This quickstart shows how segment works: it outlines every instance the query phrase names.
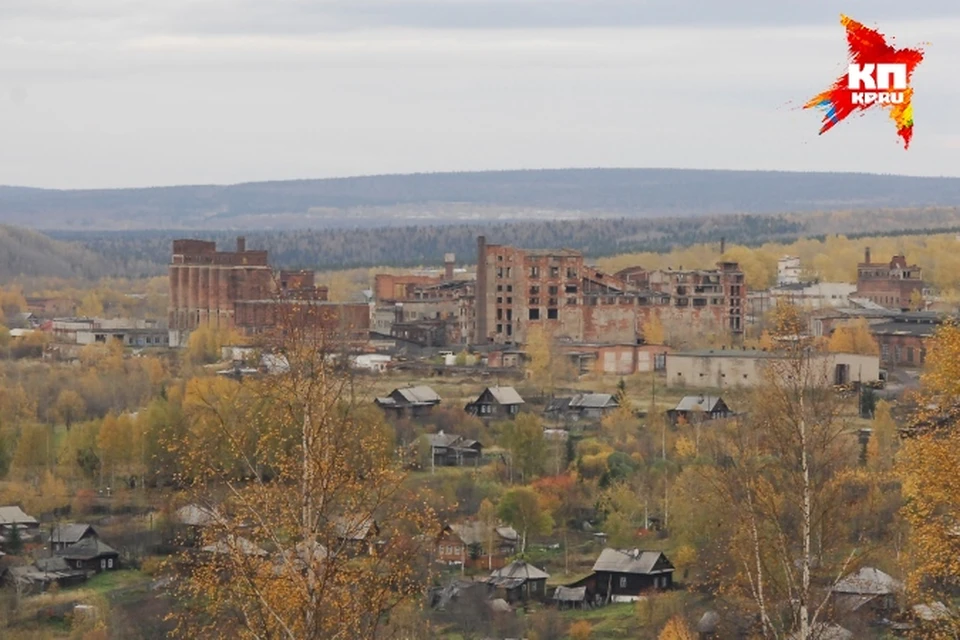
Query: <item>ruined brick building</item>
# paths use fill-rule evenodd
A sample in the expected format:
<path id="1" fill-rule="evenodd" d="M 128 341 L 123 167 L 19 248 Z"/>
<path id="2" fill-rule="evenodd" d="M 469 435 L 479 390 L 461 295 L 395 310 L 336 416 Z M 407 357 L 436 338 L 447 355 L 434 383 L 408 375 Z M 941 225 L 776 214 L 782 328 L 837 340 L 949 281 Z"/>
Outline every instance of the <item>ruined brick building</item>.
<path id="1" fill-rule="evenodd" d="M 394 337 L 425 346 L 443 346 L 472 343 L 474 334 L 474 320 L 473 303 L 476 283 L 470 279 L 455 279 L 454 274 L 455 255 L 446 253 L 443 275 L 408 275 L 376 274 L 374 284 L 374 296 L 376 301 L 371 329 L 378 334 Z"/>
<path id="2" fill-rule="evenodd" d="M 856 297 L 867 299 L 886 308 L 910 311 L 911 299 L 915 292 L 922 297 L 924 285 L 922 270 L 918 265 L 908 265 L 903 254 L 893 256 L 889 263 L 875 263 L 871 261 L 870 247 L 865 248 L 864 262 L 858 264 L 857 285 Z"/>
<path id="3" fill-rule="evenodd" d="M 170 297 L 168 320 L 171 345 L 184 345 L 191 330 L 207 326 L 219 329 L 234 329 L 245 335 L 259 334 L 276 325 L 279 318 L 297 318 L 302 322 L 310 322 L 357 340 L 368 338 L 370 319 L 369 306 L 362 303 L 332 303 L 327 300 L 327 287 L 314 285 L 314 271 L 273 271 L 269 265 L 267 251 L 246 249 L 244 237 L 238 237 L 235 251 L 218 251 L 215 242 L 190 239 L 175 240 L 169 267 Z"/>
<path id="4" fill-rule="evenodd" d="M 478 239 L 478 264 L 475 298 L 475 339 L 476 343 L 525 344 L 530 327 L 540 324 L 556 338 L 577 342 L 637 343 L 643 341 L 643 327 L 654 313 L 666 326 L 683 327 L 696 334 L 731 334 L 735 337 L 743 333 L 746 295 L 744 276 L 737 263 L 721 262 L 713 270 L 646 270 L 640 267 L 629 268 L 614 274 L 607 274 L 587 265 L 581 252 L 568 249 L 550 250 L 525 250 L 503 245 L 487 244 L 483 236 Z"/>

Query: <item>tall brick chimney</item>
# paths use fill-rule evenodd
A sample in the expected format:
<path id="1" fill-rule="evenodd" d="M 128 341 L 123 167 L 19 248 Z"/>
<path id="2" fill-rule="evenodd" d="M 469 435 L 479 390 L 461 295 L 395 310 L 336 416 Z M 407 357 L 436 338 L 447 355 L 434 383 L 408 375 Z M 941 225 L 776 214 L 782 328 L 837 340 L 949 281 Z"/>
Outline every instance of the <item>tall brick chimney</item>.
<path id="1" fill-rule="evenodd" d="M 455 254 L 451 253 L 446 253 L 444 257 L 444 280 L 448 281 L 452 281 L 454 274 L 455 258 Z"/>
<path id="2" fill-rule="evenodd" d="M 865 248 L 865 263 L 870 265 L 871 261 L 871 255 L 870 248 L 869 246 Z"/>
<path id="3" fill-rule="evenodd" d="M 476 343 L 487 343 L 487 294 L 486 243 L 485 236 L 481 235 L 477 239 L 478 250 L 477 259 L 477 267 L 475 291 L 475 311 L 476 315 L 475 326 L 475 334 L 474 339 Z"/>
<path id="4" fill-rule="evenodd" d="M 241 253 L 245 252 L 245 236 L 238 236 L 236 242 L 236 252 Z"/>
<path id="5" fill-rule="evenodd" d="M 721 237 L 720 240 L 720 253 L 722 256 L 725 252 L 725 237 Z"/>

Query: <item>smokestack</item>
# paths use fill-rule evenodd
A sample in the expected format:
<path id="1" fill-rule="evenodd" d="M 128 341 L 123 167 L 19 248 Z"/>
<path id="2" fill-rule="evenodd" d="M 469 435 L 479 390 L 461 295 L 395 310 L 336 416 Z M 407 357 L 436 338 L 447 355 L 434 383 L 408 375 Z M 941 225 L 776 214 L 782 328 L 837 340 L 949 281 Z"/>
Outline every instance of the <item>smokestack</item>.
<path id="1" fill-rule="evenodd" d="M 866 247 L 865 250 L 865 263 L 870 264 L 871 262 L 871 256 L 870 247 Z"/>
<path id="2" fill-rule="evenodd" d="M 236 249 L 237 253 L 241 253 L 245 252 L 245 236 L 238 236 L 236 242 Z"/>
<path id="3" fill-rule="evenodd" d="M 720 251 L 721 255 L 725 253 L 725 237 L 721 237 L 720 242 Z"/>
<path id="4" fill-rule="evenodd" d="M 447 253 L 444 257 L 444 278 L 447 282 L 453 280 L 454 273 L 455 259 L 455 254 L 451 253 Z"/>

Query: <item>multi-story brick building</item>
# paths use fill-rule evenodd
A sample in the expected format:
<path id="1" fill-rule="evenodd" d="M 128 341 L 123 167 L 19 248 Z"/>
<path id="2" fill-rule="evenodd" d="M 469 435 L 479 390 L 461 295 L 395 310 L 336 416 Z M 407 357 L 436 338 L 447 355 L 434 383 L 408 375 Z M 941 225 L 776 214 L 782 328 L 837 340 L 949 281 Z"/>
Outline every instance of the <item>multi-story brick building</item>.
<path id="1" fill-rule="evenodd" d="M 909 311 L 911 306 L 911 298 L 916 294 L 922 295 L 924 286 L 922 270 L 918 265 L 908 265 L 903 254 L 895 255 L 889 263 L 875 263 L 871 261 L 870 247 L 865 250 L 865 261 L 858 264 L 857 289 L 855 297 L 864 298 L 888 308 Z"/>
<path id="2" fill-rule="evenodd" d="M 442 346 L 473 342 L 474 314 L 473 307 L 475 282 L 469 279 L 454 279 L 454 254 L 446 254 L 443 275 L 410 275 L 376 274 L 374 282 L 375 307 L 373 321 L 373 330 L 380 334 L 392 336 L 427 346 Z"/>
<path id="3" fill-rule="evenodd" d="M 713 270 L 646 270 L 636 266 L 611 275 L 586 265 L 582 253 L 574 250 L 525 250 L 503 245 L 488 244 L 482 235 L 478 240 L 478 264 L 475 300 L 475 339 L 477 343 L 524 344 L 530 327 L 540 324 L 557 338 L 578 342 L 625 342 L 635 344 L 643 339 L 643 325 L 656 313 L 664 324 L 685 326 L 695 333 L 728 332 L 735 335 L 742 334 L 746 295 L 743 273 L 735 262 L 722 262 Z"/>
<path id="4" fill-rule="evenodd" d="M 342 332 L 354 339 L 368 338 L 371 311 L 366 303 L 340 304 L 327 302 L 327 288 L 315 286 L 313 271 L 279 271 L 276 275 L 269 265 L 267 251 L 246 249 L 244 237 L 238 237 L 235 251 L 218 251 L 214 242 L 190 239 L 175 240 L 169 267 L 170 297 L 168 322 L 171 346 L 184 345 L 191 330 L 207 326 L 219 329 L 234 329 L 246 335 L 258 334 L 274 326 L 284 314 L 301 322 L 308 322 Z"/>

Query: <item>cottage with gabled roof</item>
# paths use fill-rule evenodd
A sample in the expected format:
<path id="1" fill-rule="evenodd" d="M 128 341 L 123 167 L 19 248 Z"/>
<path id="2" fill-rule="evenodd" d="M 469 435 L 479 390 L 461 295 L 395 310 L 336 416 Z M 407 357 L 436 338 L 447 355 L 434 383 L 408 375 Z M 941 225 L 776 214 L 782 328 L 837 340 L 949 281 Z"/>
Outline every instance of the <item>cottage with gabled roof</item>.
<path id="1" fill-rule="evenodd" d="M 435 406 L 440 404 L 441 398 L 431 387 L 424 385 L 405 388 L 397 388 L 387 396 L 375 398 L 375 404 L 389 414 L 399 417 L 415 417 L 429 414 Z"/>
<path id="2" fill-rule="evenodd" d="M 549 577 L 548 573 L 522 560 L 517 560 L 499 569 L 493 571 L 486 581 L 491 590 L 504 592 L 506 601 L 510 603 L 544 598 L 546 594 L 546 581 Z"/>
<path id="3" fill-rule="evenodd" d="M 54 551 L 63 549 L 76 544 L 86 539 L 99 537 L 96 531 L 91 525 L 82 523 L 71 523 L 69 524 L 59 524 L 52 530 L 50 538 L 51 547 Z"/>
<path id="4" fill-rule="evenodd" d="M 463 466 L 466 462 L 478 467 L 482 454 L 483 446 L 479 441 L 452 434 L 448 434 L 441 430 L 435 434 L 426 434 L 426 438 L 431 448 L 433 457 L 433 464 L 440 466 Z"/>
<path id="5" fill-rule="evenodd" d="M 618 602 L 635 601 L 645 591 L 656 589 L 661 590 L 669 589 L 672 585 L 673 565 L 663 552 L 634 549 L 624 550 L 605 548 L 593 566 L 593 573 L 568 587 L 586 586 L 588 597 L 595 601 Z"/>
<path id="6" fill-rule="evenodd" d="M 872 567 L 865 567 L 841 579 L 831 590 L 834 607 L 837 611 L 844 613 L 853 613 L 872 612 L 881 615 L 897 608 L 897 596 L 901 591 L 903 587 L 902 583 L 884 572 Z"/>
<path id="7" fill-rule="evenodd" d="M 54 552 L 66 560 L 67 564 L 77 569 L 99 573 L 103 571 L 111 571 L 119 568 L 119 552 L 97 538 L 93 537 L 88 537 L 74 544 Z"/>
<path id="8" fill-rule="evenodd" d="M 548 402 L 544 412 L 546 418 L 558 421 L 573 422 L 584 420 L 599 420 L 619 407 L 619 403 L 615 395 L 604 393 L 581 393 L 573 396 L 554 398 Z"/>
<path id="9" fill-rule="evenodd" d="M 700 395 L 684 396 L 675 408 L 667 411 L 667 417 L 675 424 L 682 420 L 688 423 L 698 420 L 702 421 L 720 419 L 731 417 L 734 413 L 720 396 Z"/>
<path id="10" fill-rule="evenodd" d="M 513 387 L 507 386 L 492 386 L 486 388 L 474 401 L 466 405 L 465 409 L 467 413 L 484 419 L 501 418 L 512 418 L 519 414 L 521 408 L 525 401 Z"/>

